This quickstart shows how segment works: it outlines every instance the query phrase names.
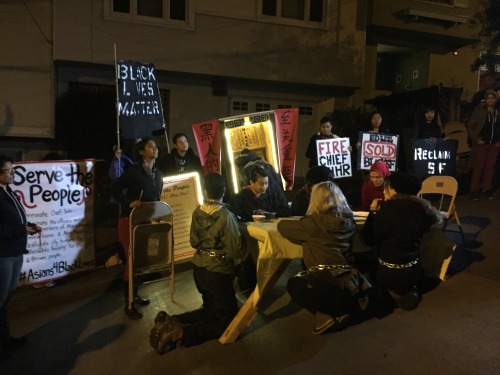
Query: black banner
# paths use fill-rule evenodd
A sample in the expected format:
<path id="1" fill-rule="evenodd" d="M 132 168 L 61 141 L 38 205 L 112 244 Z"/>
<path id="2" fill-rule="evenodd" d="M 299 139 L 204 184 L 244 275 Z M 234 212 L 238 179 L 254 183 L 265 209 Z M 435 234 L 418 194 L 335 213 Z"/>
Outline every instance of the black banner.
<path id="1" fill-rule="evenodd" d="M 154 65 L 132 61 L 127 61 L 121 60 L 117 62 L 118 92 L 118 106 L 121 134 L 124 139 L 129 139 L 146 138 L 152 136 L 152 132 L 160 129 L 164 127 L 163 113 L 160 95 L 158 87 Z"/>
<path id="2" fill-rule="evenodd" d="M 456 172 L 456 157 L 458 145 L 458 140 L 445 140 L 439 139 L 435 140 L 427 139 L 416 139 L 414 147 L 414 171 L 416 176 L 423 180 L 430 175 L 440 175 L 455 176 Z"/>

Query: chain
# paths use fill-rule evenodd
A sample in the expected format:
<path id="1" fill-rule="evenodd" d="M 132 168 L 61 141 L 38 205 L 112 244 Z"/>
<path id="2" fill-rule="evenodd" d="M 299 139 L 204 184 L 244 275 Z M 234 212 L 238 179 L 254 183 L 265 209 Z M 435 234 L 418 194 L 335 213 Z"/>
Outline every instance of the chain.
<path id="1" fill-rule="evenodd" d="M 394 264 L 383 261 L 381 258 L 378 258 L 379 265 L 380 264 L 391 269 L 402 269 L 409 268 L 418 263 L 419 259 L 417 258 L 414 260 L 404 264 Z"/>
<path id="2" fill-rule="evenodd" d="M 311 267 L 307 270 L 299 272 L 296 276 L 301 277 L 307 276 L 315 272 L 326 270 L 340 269 L 341 270 L 348 270 L 352 269 L 352 265 L 320 265 L 322 264 L 314 266 Z"/>

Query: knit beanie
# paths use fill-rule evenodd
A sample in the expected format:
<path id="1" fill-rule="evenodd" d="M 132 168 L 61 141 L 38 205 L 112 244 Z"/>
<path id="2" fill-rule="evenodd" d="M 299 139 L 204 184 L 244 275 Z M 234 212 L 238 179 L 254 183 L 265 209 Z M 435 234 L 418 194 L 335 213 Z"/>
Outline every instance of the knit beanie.
<path id="1" fill-rule="evenodd" d="M 378 173 L 381 177 L 385 179 L 386 177 L 390 175 L 390 171 L 388 168 L 386 163 L 382 161 L 375 161 L 371 166 L 369 170 L 370 172 L 374 172 Z"/>
<path id="2" fill-rule="evenodd" d="M 493 90 L 486 90 L 484 96 L 484 98 L 485 100 L 488 95 L 493 95 L 498 102 L 498 100 L 499 99 L 497 91 Z"/>

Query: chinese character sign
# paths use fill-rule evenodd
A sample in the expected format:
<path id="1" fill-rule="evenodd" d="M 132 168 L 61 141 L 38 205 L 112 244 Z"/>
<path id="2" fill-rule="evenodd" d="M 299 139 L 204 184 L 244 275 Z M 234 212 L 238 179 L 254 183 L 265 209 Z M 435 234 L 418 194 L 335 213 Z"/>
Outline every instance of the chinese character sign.
<path id="1" fill-rule="evenodd" d="M 123 138 L 128 139 L 146 138 L 152 136 L 152 131 L 164 128 L 163 112 L 160 95 L 156 78 L 156 72 L 153 64 L 148 64 L 132 61 L 124 61 L 122 60 L 117 62 L 116 70 L 118 81 L 118 105 L 119 123 Z"/>
<path id="2" fill-rule="evenodd" d="M 203 174 L 205 175 L 211 173 L 221 173 L 221 145 L 220 124 L 218 120 L 212 120 L 204 122 L 191 125 L 192 126 L 200 159 L 203 169 Z"/>
<path id="3" fill-rule="evenodd" d="M 351 177 L 352 175 L 351 154 L 349 150 L 350 143 L 349 138 L 336 138 L 332 139 L 316 140 L 318 160 L 318 165 L 322 165 L 331 169 L 335 178 Z"/>
<path id="4" fill-rule="evenodd" d="M 38 225 L 42 228 L 42 232 L 38 235 L 29 236 L 27 246 L 28 254 L 24 256 L 24 262 L 19 282 L 24 285 L 59 278 L 71 273 L 95 268 L 94 249 L 93 217 L 94 189 L 94 159 L 84 161 L 52 161 L 48 163 L 33 163 L 15 164 L 14 184 L 10 185 L 19 198 L 26 211 L 27 220 Z"/>
<path id="5" fill-rule="evenodd" d="M 275 115 L 276 133 L 278 148 L 281 173 L 286 183 L 286 190 L 292 190 L 294 182 L 295 164 L 297 143 L 298 123 L 298 108 L 290 108 L 288 109 L 275 109 Z"/>
<path id="6" fill-rule="evenodd" d="M 396 171 L 397 167 L 397 161 L 399 142 L 399 136 L 392 134 L 384 134 L 359 132 L 359 137 L 361 144 L 358 154 L 358 169 L 363 170 L 369 170 L 372 164 L 377 161 L 384 161 L 387 165 L 390 171 Z"/>
<path id="7" fill-rule="evenodd" d="M 438 139 L 434 140 L 428 139 L 416 139 L 414 147 L 414 160 L 413 160 L 415 175 L 423 180 L 430 175 L 440 175 L 455 176 L 456 166 L 456 157 L 458 145 L 458 140 L 446 140 Z"/>

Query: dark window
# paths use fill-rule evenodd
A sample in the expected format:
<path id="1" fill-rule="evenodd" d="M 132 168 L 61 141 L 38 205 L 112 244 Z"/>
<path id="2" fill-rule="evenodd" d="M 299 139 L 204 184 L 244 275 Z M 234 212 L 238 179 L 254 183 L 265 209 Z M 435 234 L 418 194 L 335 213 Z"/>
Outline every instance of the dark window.
<path id="1" fill-rule="evenodd" d="M 186 0 L 170 0 L 170 19 L 177 20 L 186 20 Z"/>
<path id="2" fill-rule="evenodd" d="M 113 12 L 126 13 L 130 13 L 130 0 L 113 0 Z"/>
<path id="3" fill-rule="evenodd" d="M 233 101 L 233 110 L 242 111 L 248 111 L 248 102 Z"/>
<path id="4" fill-rule="evenodd" d="M 256 110 L 257 112 L 266 111 L 270 110 L 271 107 L 270 104 L 266 103 L 256 103 Z"/>
<path id="5" fill-rule="evenodd" d="M 299 114 L 302 115 L 312 116 L 313 112 L 313 108 L 308 106 L 303 106 L 299 107 Z"/>
<path id="6" fill-rule="evenodd" d="M 304 0 L 282 0 L 282 6 L 281 15 L 283 18 L 287 18 L 300 20 L 304 20 Z"/>
<path id="7" fill-rule="evenodd" d="M 137 14 L 143 16 L 153 17 L 158 18 L 163 18 L 163 0 L 137 0 Z"/>
<path id="8" fill-rule="evenodd" d="M 310 13 L 309 20 L 315 22 L 323 22 L 323 0 L 310 0 Z"/>
<path id="9" fill-rule="evenodd" d="M 280 109 L 292 108 L 292 106 L 291 105 L 283 104 L 278 104 L 277 108 Z"/>
<path id="10" fill-rule="evenodd" d="M 262 13 L 263 15 L 276 16 L 277 14 L 277 0 L 263 0 L 262 7 Z"/>

